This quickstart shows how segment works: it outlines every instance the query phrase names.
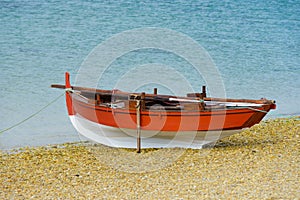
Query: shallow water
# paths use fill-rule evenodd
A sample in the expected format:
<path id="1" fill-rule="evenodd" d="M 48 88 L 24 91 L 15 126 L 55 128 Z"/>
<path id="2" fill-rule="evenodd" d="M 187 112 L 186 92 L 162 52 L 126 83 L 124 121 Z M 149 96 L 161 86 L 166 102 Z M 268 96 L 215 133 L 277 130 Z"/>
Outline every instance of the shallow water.
<path id="1" fill-rule="evenodd" d="M 168 28 L 182 33 L 192 38 L 205 48 L 213 59 L 219 71 L 224 83 L 227 96 L 233 98 L 252 98 L 257 99 L 263 97 L 276 100 L 278 105 L 277 110 L 270 112 L 267 117 L 276 117 L 296 115 L 300 115 L 300 108 L 298 104 L 300 96 L 300 79 L 299 32 L 300 28 L 299 1 L 256 1 L 247 2 L 238 0 L 229 2 L 200 1 L 189 3 L 182 1 L 164 1 L 159 3 L 152 1 L 136 2 L 132 0 L 122 1 L 107 1 L 99 3 L 78 0 L 70 2 L 50 1 L 0 1 L 0 79 L 1 91 L 0 128 L 2 130 L 15 124 L 34 113 L 60 95 L 62 91 L 49 88 L 52 83 L 63 83 L 65 70 L 71 72 L 73 82 L 83 60 L 95 46 L 117 33 L 135 28 L 152 27 Z M 67 116 L 63 97 L 34 117 L 17 127 L 5 132 L 0 135 L 0 149 L 32 145 L 40 145 L 81 140 L 71 125 Z M 177 56 L 158 51 L 144 51 L 121 58 L 111 65 L 119 68 L 126 64 L 129 68 L 138 65 L 152 63 L 160 63 L 170 66 L 180 66 L 181 70 L 189 66 Z M 187 71 L 183 70 L 193 86 L 201 88 L 203 80 L 194 75 L 193 71 Z M 114 82 L 109 81 L 117 79 L 118 75 L 115 70 L 107 71 L 109 79 L 98 84 L 104 87 L 113 87 Z M 160 74 L 162 80 L 170 78 L 167 74 Z"/>

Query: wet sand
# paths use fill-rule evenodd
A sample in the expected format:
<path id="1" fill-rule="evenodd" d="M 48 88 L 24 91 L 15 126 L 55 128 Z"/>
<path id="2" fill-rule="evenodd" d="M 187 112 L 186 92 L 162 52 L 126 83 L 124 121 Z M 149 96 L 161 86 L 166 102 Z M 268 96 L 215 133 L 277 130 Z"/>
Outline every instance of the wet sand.
<path id="1" fill-rule="evenodd" d="M 276 119 L 264 121 L 248 130 L 217 142 L 216 147 L 197 150 L 185 149 L 143 149 L 141 154 L 137 154 L 134 149 L 119 149 L 85 143 L 66 144 L 34 148 L 25 148 L 11 152 L 0 152 L 0 199 L 147 199 L 299 199 L 300 171 L 300 117 L 285 119 Z"/>

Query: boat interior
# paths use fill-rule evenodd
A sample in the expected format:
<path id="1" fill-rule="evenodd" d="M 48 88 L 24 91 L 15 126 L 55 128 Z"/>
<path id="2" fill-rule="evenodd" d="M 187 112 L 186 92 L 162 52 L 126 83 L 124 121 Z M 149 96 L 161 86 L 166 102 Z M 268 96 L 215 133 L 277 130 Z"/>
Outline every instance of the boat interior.
<path id="1" fill-rule="evenodd" d="M 155 87 L 152 94 L 141 92 L 143 93 L 131 93 L 125 92 L 118 90 L 104 90 L 72 86 L 72 89 L 66 89 L 65 86 L 63 85 L 51 85 L 51 87 L 63 89 L 67 90 L 65 91 L 74 93 L 79 98 L 83 100 L 87 103 L 97 106 L 123 109 L 136 110 L 138 104 L 144 110 L 161 110 L 176 111 L 180 110 L 185 111 L 201 111 L 223 109 L 238 109 L 244 107 L 251 107 L 255 108 L 260 107 L 266 104 L 274 104 L 275 106 L 275 101 L 268 100 L 263 98 L 259 100 L 241 99 L 210 98 L 206 96 L 206 87 L 202 86 L 202 93 L 188 93 L 185 97 L 181 97 L 168 95 L 159 95 Z"/>

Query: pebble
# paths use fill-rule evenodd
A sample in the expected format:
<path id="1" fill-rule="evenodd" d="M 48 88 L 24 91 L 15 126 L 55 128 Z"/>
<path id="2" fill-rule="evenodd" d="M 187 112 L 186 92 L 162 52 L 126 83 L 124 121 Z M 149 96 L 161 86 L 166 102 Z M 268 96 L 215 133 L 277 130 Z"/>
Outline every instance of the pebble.
<path id="1" fill-rule="evenodd" d="M 172 149 L 143 149 L 139 155 L 134 150 L 112 148 L 101 145 L 91 145 L 87 143 L 69 144 L 33 148 L 29 147 L 9 152 L 0 151 L 0 199 L 299 199 L 300 161 L 300 122 L 299 118 L 277 119 L 267 120 L 243 132 L 224 139 L 216 143 L 215 147 L 197 150 L 176 148 Z"/>

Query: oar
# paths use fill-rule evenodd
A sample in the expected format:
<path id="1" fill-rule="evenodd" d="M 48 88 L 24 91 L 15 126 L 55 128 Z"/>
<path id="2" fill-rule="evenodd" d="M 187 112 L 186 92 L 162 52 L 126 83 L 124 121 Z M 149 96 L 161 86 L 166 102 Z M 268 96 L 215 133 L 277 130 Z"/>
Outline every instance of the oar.
<path id="1" fill-rule="evenodd" d="M 169 101 L 173 101 L 184 102 L 197 103 L 201 103 L 205 101 L 201 100 L 189 99 L 173 98 L 168 98 Z"/>

